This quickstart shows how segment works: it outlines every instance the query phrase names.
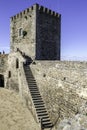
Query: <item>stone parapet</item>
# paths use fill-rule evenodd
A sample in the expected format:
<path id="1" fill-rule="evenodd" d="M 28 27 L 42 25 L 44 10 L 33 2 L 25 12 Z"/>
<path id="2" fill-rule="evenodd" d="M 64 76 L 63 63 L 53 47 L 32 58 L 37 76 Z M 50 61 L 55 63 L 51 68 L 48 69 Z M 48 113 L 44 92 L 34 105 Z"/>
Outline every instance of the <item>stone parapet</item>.
<path id="1" fill-rule="evenodd" d="M 12 21 L 16 19 L 20 18 L 25 15 L 26 15 L 31 11 L 35 9 L 37 9 L 37 10 L 50 15 L 60 18 L 58 17 L 62 16 L 58 13 L 54 11 L 52 11 L 52 10 L 45 7 L 41 6 L 38 4 L 34 4 L 34 5 L 28 8 L 13 16 L 11 18 Z"/>

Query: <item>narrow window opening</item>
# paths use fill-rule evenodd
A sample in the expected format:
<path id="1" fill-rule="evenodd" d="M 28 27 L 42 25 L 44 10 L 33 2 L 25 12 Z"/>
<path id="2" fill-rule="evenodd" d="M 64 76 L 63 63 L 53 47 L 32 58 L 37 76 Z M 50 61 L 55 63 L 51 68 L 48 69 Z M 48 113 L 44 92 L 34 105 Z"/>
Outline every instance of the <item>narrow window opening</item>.
<path id="1" fill-rule="evenodd" d="M 19 68 L 19 61 L 20 60 L 16 59 L 16 68 Z"/>
<path id="2" fill-rule="evenodd" d="M 19 36 L 23 36 L 23 29 L 21 27 L 19 30 Z"/>
<path id="3" fill-rule="evenodd" d="M 11 78 L 11 71 L 9 71 L 8 74 L 8 78 Z"/>

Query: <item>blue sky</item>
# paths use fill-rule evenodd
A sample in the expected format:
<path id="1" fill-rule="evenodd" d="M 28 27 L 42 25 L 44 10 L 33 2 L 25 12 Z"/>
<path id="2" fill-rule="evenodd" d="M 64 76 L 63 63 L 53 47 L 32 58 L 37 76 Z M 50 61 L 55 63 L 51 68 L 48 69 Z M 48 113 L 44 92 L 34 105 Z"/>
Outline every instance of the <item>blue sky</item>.
<path id="1" fill-rule="evenodd" d="M 67 59 L 74 60 L 72 59 L 79 60 L 87 60 L 87 0 L 50 0 L 6 0 L 0 0 L 0 51 L 6 50 L 5 51 L 8 53 L 10 49 L 10 17 L 19 12 L 25 9 L 35 3 L 39 3 L 39 4 L 49 8 L 55 11 L 60 13 L 62 15 L 61 26 L 61 53 L 62 59 Z"/>

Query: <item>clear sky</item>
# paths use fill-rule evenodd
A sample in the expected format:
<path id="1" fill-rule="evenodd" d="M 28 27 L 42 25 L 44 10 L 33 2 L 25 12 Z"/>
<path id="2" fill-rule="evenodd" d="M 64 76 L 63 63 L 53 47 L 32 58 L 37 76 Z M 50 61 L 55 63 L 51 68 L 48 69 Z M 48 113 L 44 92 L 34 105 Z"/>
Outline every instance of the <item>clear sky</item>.
<path id="1" fill-rule="evenodd" d="M 5 51 L 5 52 L 9 52 L 10 48 L 10 17 L 25 9 L 35 3 L 39 3 L 39 4 L 49 8 L 55 11 L 60 13 L 62 17 L 61 24 L 61 53 L 62 59 L 68 59 L 83 60 L 87 60 L 87 0 L 0 0 L 0 51 L 6 50 Z"/>

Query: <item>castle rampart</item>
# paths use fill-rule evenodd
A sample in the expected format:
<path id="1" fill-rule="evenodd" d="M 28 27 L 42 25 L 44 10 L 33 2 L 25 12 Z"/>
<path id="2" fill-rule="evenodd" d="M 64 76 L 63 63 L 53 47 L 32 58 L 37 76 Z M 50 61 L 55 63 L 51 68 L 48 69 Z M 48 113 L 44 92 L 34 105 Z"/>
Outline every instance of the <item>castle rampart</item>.
<path id="1" fill-rule="evenodd" d="M 54 123 L 59 117 L 59 119 L 58 121 L 66 117 L 66 118 L 76 114 L 77 113 L 79 113 L 79 108 L 81 104 L 83 99 L 87 99 L 87 78 L 87 62 L 73 61 L 52 61 L 35 61 L 36 64 L 31 64 L 30 66 L 34 76 L 37 82 L 38 87 L 45 102 L 47 108 L 49 112 L 50 116 Z"/>

